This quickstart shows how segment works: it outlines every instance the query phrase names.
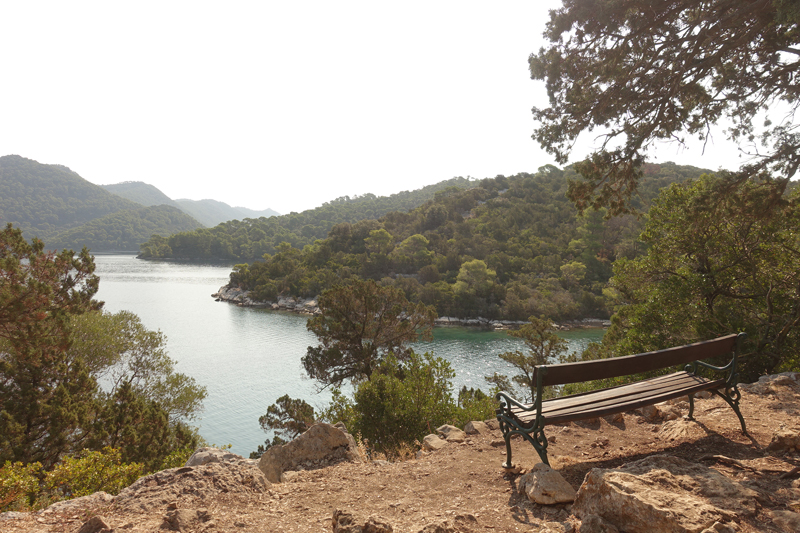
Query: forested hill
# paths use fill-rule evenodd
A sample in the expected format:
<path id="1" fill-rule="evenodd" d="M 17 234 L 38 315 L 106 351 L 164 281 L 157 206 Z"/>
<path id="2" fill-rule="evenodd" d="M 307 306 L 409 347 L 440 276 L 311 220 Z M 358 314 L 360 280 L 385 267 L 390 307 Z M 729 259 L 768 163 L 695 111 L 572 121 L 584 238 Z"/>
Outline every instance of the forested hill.
<path id="1" fill-rule="evenodd" d="M 80 250 L 85 245 L 93 252 L 124 251 L 137 251 L 141 243 L 154 234 L 169 234 L 182 231 L 190 231 L 199 227 L 199 222 L 176 207 L 165 205 L 158 205 L 136 209 L 120 211 L 89 222 L 82 226 L 59 234 L 46 243 L 48 248 Z"/>
<path id="2" fill-rule="evenodd" d="M 438 193 L 450 188 L 466 189 L 475 186 L 477 182 L 458 177 L 413 191 L 406 191 L 384 197 L 368 194 L 352 198 L 344 196 L 311 210 L 274 217 L 228 221 L 212 228 L 177 234 L 169 237 L 155 236 L 141 246 L 141 258 L 213 259 L 239 261 L 250 261 L 260 258 L 266 253 L 274 253 L 282 242 L 286 242 L 297 249 L 326 237 L 335 224 L 352 223 L 366 219 L 376 219 L 390 212 L 411 210 L 431 199 Z"/>
<path id="3" fill-rule="evenodd" d="M 231 285 L 254 291 L 255 299 L 274 301 L 279 295 L 311 297 L 349 277 L 370 278 L 402 289 L 408 299 L 436 306 L 438 316 L 481 317 L 492 319 L 526 320 L 533 315 L 545 315 L 555 320 L 609 316 L 606 291 L 613 261 L 620 257 L 633 258 L 644 251 L 638 238 L 643 222 L 632 215 L 604 220 L 605 211 L 590 211 L 581 217 L 565 195 L 569 178 L 577 178 L 572 169 L 561 170 L 548 164 L 536 173 L 486 179 L 470 190 L 449 189 L 438 193 L 434 199 L 408 213 L 392 212 L 376 220 L 337 224 L 327 238 L 301 250 L 284 244 L 276 254 L 248 265 L 237 265 L 231 275 Z M 644 212 L 662 187 L 709 172 L 698 168 L 671 164 L 647 165 L 633 206 Z"/>
<path id="4" fill-rule="evenodd" d="M 87 181 L 65 166 L 40 163 L 17 155 L 0 156 L 0 224 L 11 222 L 22 229 L 26 238 L 38 237 L 46 242 L 58 233 L 80 226 L 92 220 L 127 209 L 139 209 L 141 205 L 115 195 Z"/>

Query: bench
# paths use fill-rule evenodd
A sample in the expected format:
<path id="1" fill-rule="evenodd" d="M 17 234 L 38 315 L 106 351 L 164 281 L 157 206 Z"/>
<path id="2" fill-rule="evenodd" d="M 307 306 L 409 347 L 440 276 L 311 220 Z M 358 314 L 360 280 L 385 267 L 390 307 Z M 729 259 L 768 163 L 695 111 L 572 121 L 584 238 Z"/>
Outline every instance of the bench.
<path id="1" fill-rule="evenodd" d="M 536 395 L 531 404 L 521 403 L 503 390 L 496 395 L 501 406 L 495 411 L 506 445 L 506 461 L 502 467 L 511 468 L 511 439 L 513 435 L 520 435 L 532 444 L 545 464 L 549 464 L 547 453 L 548 442 L 544 432 L 544 426 L 596 418 L 627 411 L 684 396 L 689 398 L 689 419 L 694 420 L 694 393 L 709 391 L 723 398 L 733 409 L 739 419 L 743 433 L 747 434 L 745 423 L 738 405 L 741 396 L 738 390 L 737 359 L 745 333 L 740 333 L 683 346 L 623 357 L 537 366 L 533 376 L 536 386 Z M 643 380 L 628 384 L 542 401 L 542 394 L 545 387 L 627 376 L 680 366 L 685 365 L 682 371 Z M 710 357 L 731 356 L 730 362 L 726 366 L 718 367 L 701 361 Z"/>

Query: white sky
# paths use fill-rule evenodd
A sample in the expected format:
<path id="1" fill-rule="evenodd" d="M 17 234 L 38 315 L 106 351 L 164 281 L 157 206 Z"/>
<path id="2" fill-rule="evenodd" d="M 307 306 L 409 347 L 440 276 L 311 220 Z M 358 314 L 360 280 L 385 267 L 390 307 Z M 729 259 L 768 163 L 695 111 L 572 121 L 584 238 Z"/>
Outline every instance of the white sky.
<path id="1" fill-rule="evenodd" d="M 95 184 L 142 181 L 155 185 L 171 198 L 214 199 L 255 209 L 271 208 L 283 213 L 310 209 L 342 195 L 383 194 L 415 189 L 456 176 L 480 178 L 534 171 L 553 160 L 530 138 L 534 127 L 530 108 L 547 105 L 543 83 L 530 80 L 526 58 L 540 48 L 548 10 L 560 6 L 560 1 L 356 1 L 108 2 L 43 2 L 27 0 L 0 4 L 0 155 L 16 154 L 42 162 L 63 164 Z M 718 131 L 715 146 L 678 151 L 673 147 L 659 152 L 659 160 L 712 168 L 739 166 L 738 156 Z"/>

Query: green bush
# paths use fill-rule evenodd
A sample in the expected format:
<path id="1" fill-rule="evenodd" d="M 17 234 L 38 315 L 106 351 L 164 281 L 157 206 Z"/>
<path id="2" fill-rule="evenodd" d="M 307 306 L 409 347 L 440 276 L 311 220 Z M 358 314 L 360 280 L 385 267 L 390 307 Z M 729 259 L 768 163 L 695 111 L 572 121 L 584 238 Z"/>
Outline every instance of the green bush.
<path id="1" fill-rule="evenodd" d="M 122 464 L 120 449 L 107 447 L 100 451 L 85 451 L 73 456 L 67 456 L 50 471 L 46 473 L 44 483 L 45 489 L 54 501 L 74 498 L 91 494 L 100 491 L 116 494 L 131 484 L 143 474 L 143 465 L 139 463 Z"/>
<path id="2" fill-rule="evenodd" d="M 40 490 L 39 477 L 41 470 L 41 464 L 36 462 L 26 465 L 21 462 L 13 462 L 7 461 L 0 469 L 0 512 L 13 511 L 23 511 L 31 509 L 37 498 Z"/>

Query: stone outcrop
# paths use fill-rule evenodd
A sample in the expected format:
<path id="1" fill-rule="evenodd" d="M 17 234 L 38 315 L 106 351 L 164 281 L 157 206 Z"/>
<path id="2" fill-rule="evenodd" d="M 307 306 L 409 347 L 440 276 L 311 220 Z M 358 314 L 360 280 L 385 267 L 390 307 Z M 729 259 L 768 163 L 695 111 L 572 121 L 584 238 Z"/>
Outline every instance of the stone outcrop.
<path id="1" fill-rule="evenodd" d="M 195 451 L 191 457 L 189 458 L 184 466 L 188 467 L 201 466 L 210 463 L 231 463 L 243 465 L 257 466 L 258 461 L 253 459 L 247 459 L 239 455 L 216 448 L 208 447 L 201 447 Z"/>
<path id="2" fill-rule="evenodd" d="M 576 492 L 572 486 L 562 477 L 560 473 L 552 469 L 547 465 L 543 463 L 539 463 L 534 466 L 533 470 L 519 478 L 517 490 L 521 494 L 525 494 L 528 498 L 532 502 L 544 505 L 550 505 L 562 503 L 570 503 L 574 501 L 576 496 Z"/>
<path id="3" fill-rule="evenodd" d="M 264 453 L 258 463 L 258 467 L 270 482 L 277 483 L 281 481 L 281 475 L 286 471 L 318 468 L 331 465 L 343 461 L 358 461 L 360 458 L 355 441 L 350 434 L 338 428 L 326 423 L 319 423 L 314 425 L 301 435 L 285 445 L 272 446 Z"/>
<path id="4" fill-rule="evenodd" d="M 200 501 L 204 501 L 221 493 L 265 493 L 270 486 L 263 473 L 255 466 L 247 464 L 212 462 L 200 466 L 175 468 L 162 471 L 140 478 L 113 498 L 117 508 L 150 509 L 161 506 L 164 502 L 184 498 Z"/>
<path id="5" fill-rule="evenodd" d="M 626 533 L 667 532 L 690 532 L 699 533 L 718 522 L 724 524 L 732 521 L 739 516 L 753 516 L 756 511 L 756 492 L 730 480 L 715 470 L 671 456 L 653 456 L 629 464 L 619 469 L 591 469 L 579 490 L 572 510 L 575 515 L 582 519 L 596 515 Z"/>
<path id="6" fill-rule="evenodd" d="M 317 298 L 308 299 L 288 297 L 279 297 L 277 301 L 261 301 L 250 298 L 251 292 L 243 289 L 224 286 L 210 296 L 219 300 L 237 305 L 241 307 L 268 308 L 275 310 L 286 311 L 302 314 L 312 315 L 320 313 L 317 302 Z"/>

